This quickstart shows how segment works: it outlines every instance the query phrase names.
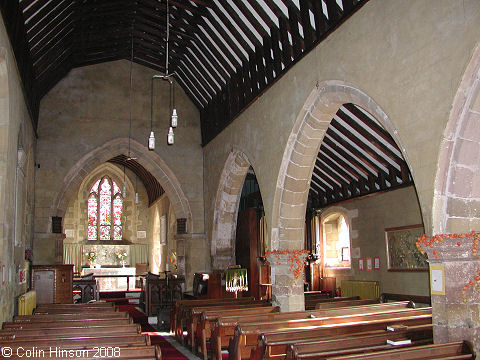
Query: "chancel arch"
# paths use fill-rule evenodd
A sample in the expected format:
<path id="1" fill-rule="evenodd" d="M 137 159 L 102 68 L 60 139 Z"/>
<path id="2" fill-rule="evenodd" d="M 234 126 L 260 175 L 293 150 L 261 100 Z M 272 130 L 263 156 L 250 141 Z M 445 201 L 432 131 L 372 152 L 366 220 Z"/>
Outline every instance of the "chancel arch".
<path id="1" fill-rule="evenodd" d="M 110 141 L 83 156 L 69 171 L 65 177 L 61 187 L 54 198 L 52 206 L 52 216 L 64 216 L 68 202 L 71 196 L 77 192 L 79 187 L 85 176 L 98 166 L 106 162 L 120 154 L 129 154 L 133 158 L 154 176 L 163 188 L 173 207 L 177 219 L 186 219 L 187 232 L 193 232 L 192 215 L 189 203 L 176 176 L 160 156 L 153 152 L 149 152 L 147 148 L 136 141 L 132 139 L 124 138 L 118 138 Z"/>
<path id="2" fill-rule="evenodd" d="M 275 195 L 272 222 L 271 248 L 275 250 L 294 252 L 306 248 L 305 231 L 305 223 L 307 204 L 312 201 L 312 192 L 317 196 L 317 204 L 321 207 L 340 201 L 358 197 L 362 194 L 385 191 L 393 183 L 403 186 L 412 185 L 414 176 L 409 172 L 407 155 L 396 130 L 386 114 L 376 102 L 364 92 L 351 84 L 335 80 L 320 82 L 309 96 L 295 122 L 285 149 L 278 177 Z M 376 158 L 373 149 L 359 149 L 357 156 L 346 150 L 342 155 L 339 144 L 344 142 L 353 147 L 362 147 L 354 137 L 350 137 L 349 133 L 363 132 L 365 129 L 356 130 L 355 125 L 344 124 L 343 119 L 339 119 L 339 112 L 348 110 L 368 113 L 383 130 L 379 132 L 389 133 L 395 146 L 393 158 L 401 159 L 401 165 L 385 162 L 380 158 Z M 304 308 L 303 279 L 294 277 L 291 271 L 279 265 L 277 269 L 272 268 L 272 294 L 274 301 L 287 310 L 298 310 Z M 320 151 L 330 125 L 340 123 L 347 130 L 343 132 L 335 129 L 326 155 Z M 358 166 L 358 170 L 366 172 L 353 182 L 352 169 L 347 168 L 352 164 L 347 158 L 352 155 L 361 157 L 365 163 Z M 285 273 L 289 275 L 291 281 L 276 281 L 277 274 L 284 277 Z M 376 180 L 373 176 L 372 165 L 382 169 Z M 414 191 L 415 204 L 418 208 L 418 200 Z M 419 210 L 417 213 L 421 223 L 421 215 Z M 362 136 L 370 137 L 368 131 Z M 377 185 L 382 182 L 387 186 Z M 332 157 L 338 160 L 332 162 Z M 387 145 L 387 152 L 391 150 Z M 351 177 L 352 182 L 347 182 Z M 353 274 L 343 273 L 348 276 Z M 326 166 L 326 170 L 321 167 Z"/>

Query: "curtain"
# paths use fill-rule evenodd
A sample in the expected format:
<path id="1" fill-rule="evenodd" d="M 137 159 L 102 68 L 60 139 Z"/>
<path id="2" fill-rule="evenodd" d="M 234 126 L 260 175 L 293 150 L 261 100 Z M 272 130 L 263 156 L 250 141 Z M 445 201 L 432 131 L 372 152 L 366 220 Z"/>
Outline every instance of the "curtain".
<path id="1" fill-rule="evenodd" d="M 84 245 L 73 243 L 75 244 L 67 243 L 63 243 L 63 256 L 64 264 L 74 264 L 74 272 L 81 272 L 82 267 L 83 253 L 82 249 Z"/>
<path id="2" fill-rule="evenodd" d="M 135 267 L 137 263 L 138 264 L 148 264 L 148 244 L 133 244 L 131 245 L 130 246 L 130 267 Z"/>

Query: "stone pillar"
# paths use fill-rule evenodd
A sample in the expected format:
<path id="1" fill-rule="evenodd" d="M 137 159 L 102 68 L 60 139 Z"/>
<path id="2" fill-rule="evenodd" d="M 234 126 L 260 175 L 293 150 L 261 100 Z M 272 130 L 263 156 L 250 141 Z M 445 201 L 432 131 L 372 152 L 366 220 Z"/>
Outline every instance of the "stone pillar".
<path id="1" fill-rule="evenodd" d="M 193 274 L 196 272 L 209 272 L 209 263 L 210 265 L 208 248 L 206 244 L 206 238 L 205 234 L 178 234 L 174 236 L 176 241 L 177 261 L 177 271 L 179 276 L 185 276 L 185 283 L 186 291 L 191 291 L 193 284 Z"/>
<path id="2" fill-rule="evenodd" d="M 434 343 L 443 343 L 462 340 L 470 341 L 473 345 L 476 354 L 480 354 L 480 257 L 477 253 L 477 248 L 480 237 L 480 233 L 453 235 L 439 235 L 430 239 L 425 236 L 418 241 L 417 246 L 426 252 L 429 260 L 432 297 Z"/>
<path id="3" fill-rule="evenodd" d="M 301 311 L 305 310 L 304 295 L 304 284 L 303 275 L 304 270 L 303 261 L 305 257 L 302 251 L 302 259 L 301 264 L 295 262 L 295 252 L 284 253 L 280 252 L 268 253 L 266 255 L 271 267 L 272 299 L 273 303 L 280 306 L 282 312 L 293 311 Z"/>

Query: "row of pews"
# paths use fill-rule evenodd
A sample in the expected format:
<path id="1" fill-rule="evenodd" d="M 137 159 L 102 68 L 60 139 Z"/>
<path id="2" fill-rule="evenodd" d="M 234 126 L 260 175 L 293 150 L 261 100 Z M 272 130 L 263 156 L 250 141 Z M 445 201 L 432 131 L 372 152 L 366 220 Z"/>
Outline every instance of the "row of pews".
<path id="1" fill-rule="evenodd" d="M 237 299 L 210 299 L 177 301 L 172 309 L 171 316 L 171 329 L 175 334 L 177 341 L 189 347 L 203 359 L 222 360 L 222 351 L 228 350 L 228 360 L 307 360 L 330 359 L 346 360 L 369 359 L 474 359 L 473 348 L 466 342 L 458 342 L 445 344 L 433 344 L 432 313 L 431 307 L 416 308 L 412 301 L 402 301 L 381 303 L 377 300 L 361 300 L 357 298 L 334 298 L 329 301 L 323 298 L 310 310 L 281 313 L 277 306 L 250 298 Z"/>
<path id="2" fill-rule="evenodd" d="M 149 336 L 141 333 L 141 328 L 139 324 L 135 324 L 127 312 L 121 312 L 110 302 L 96 302 L 89 304 L 46 304 L 37 306 L 33 315 L 15 316 L 12 322 L 4 322 L 0 331 L 0 345 L 1 351 L 0 358 L 19 359 L 78 359 L 82 360 L 105 359 L 161 360 L 161 351 L 159 345 L 151 345 Z"/>

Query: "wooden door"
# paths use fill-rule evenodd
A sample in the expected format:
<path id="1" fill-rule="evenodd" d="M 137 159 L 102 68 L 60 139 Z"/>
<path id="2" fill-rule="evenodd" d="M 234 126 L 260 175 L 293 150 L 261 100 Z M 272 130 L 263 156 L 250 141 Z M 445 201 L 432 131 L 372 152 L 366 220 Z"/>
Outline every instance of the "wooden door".
<path id="1" fill-rule="evenodd" d="M 56 270 L 56 284 L 55 303 L 73 303 L 72 279 L 73 265 L 65 265 L 63 266 L 58 266 Z"/>
<path id="2" fill-rule="evenodd" d="M 55 270 L 41 270 L 35 271 L 35 269 L 33 274 L 34 280 L 34 288 L 37 294 L 36 293 L 37 304 L 45 304 L 54 303 L 55 297 Z"/>
<path id="3" fill-rule="evenodd" d="M 241 265 L 242 268 L 246 268 L 248 272 L 249 295 L 258 299 L 260 298 L 259 265 L 258 259 L 259 253 L 259 225 L 260 217 L 256 208 L 249 208 L 238 213 L 236 235 L 236 259 L 237 265 Z"/>

